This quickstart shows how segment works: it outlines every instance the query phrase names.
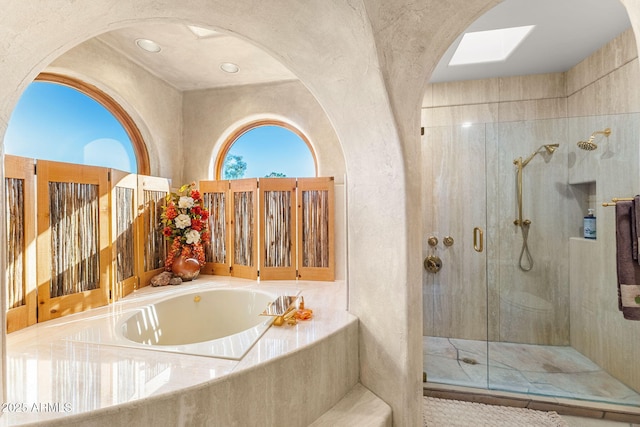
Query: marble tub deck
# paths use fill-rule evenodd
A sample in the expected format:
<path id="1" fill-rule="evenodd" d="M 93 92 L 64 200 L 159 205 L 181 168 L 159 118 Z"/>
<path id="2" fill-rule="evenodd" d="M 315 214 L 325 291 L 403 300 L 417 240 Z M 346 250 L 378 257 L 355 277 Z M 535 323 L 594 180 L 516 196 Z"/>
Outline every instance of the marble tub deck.
<path id="1" fill-rule="evenodd" d="M 55 420 L 67 416 L 135 402 L 153 396 L 169 393 L 219 379 L 303 348 L 329 335 L 353 321 L 355 317 L 346 311 L 346 288 L 344 282 L 270 281 L 259 282 L 233 278 L 203 275 L 193 282 L 159 288 L 145 287 L 113 304 L 35 325 L 7 335 L 7 396 L 0 422 L 0 427 Z M 102 334 L 113 334 L 119 320 L 129 315 L 138 307 L 178 294 L 217 287 L 256 288 L 281 295 L 299 291 L 305 298 L 306 307 L 314 310 L 314 318 L 293 326 L 271 327 L 240 361 L 89 343 L 75 340 L 84 330 L 97 328 Z"/>
<path id="2" fill-rule="evenodd" d="M 487 342 L 480 341 L 433 337 L 423 337 L 424 367 L 429 382 L 450 384 L 449 385 L 487 389 L 615 404 L 636 407 L 640 406 L 640 395 L 604 371 L 597 365 L 571 347 L 533 345 L 489 342 L 489 362 L 487 367 Z"/>

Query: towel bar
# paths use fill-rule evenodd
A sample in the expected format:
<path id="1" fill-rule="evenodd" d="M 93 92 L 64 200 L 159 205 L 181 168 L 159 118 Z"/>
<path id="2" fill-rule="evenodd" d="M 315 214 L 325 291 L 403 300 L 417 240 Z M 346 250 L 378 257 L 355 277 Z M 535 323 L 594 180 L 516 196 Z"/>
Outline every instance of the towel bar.
<path id="1" fill-rule="evenodd" d="M 617 201 L 631 201 L 635 199 L 632 197 L 628 197 L 626 198 L 613 198 L 612 197 L 611 202 L 606 202 L 602 203 L 602 206 L 605 207 L 615 206 Z"/>

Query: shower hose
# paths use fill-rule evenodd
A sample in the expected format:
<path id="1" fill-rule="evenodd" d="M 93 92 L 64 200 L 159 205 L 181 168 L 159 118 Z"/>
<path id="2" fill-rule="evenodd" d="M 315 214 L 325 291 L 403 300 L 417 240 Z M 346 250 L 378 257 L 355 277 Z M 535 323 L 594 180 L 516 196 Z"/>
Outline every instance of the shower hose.
<path id="1" fill-rule="evenodd" d="M 523 239 L 523 243 L 519 259 L 519 266 L 521 270 L 526 271 L 530 271 L 533 267 L 533 259 L 529 250 L 528 245 L 528 238 L 530 223 L 530 221 L 524 221 L 521 227 Z M 527 265 L 526 266 L 524 260 L 526 256 Z"/>

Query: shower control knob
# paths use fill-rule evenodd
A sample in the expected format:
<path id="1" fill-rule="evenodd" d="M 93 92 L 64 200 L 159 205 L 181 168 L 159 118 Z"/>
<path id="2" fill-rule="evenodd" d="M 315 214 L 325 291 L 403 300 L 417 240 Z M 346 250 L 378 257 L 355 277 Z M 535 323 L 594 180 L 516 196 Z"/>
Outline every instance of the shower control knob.
<path id="1" fill-rule="evenodd" d="M 424 268 L 428 271 L 432 273 L 437 273 L 442 267 L 442 262 L 440 258 L 436 256 L 430 255 L 425 258 L 423 265 L 424 263 Z"/>

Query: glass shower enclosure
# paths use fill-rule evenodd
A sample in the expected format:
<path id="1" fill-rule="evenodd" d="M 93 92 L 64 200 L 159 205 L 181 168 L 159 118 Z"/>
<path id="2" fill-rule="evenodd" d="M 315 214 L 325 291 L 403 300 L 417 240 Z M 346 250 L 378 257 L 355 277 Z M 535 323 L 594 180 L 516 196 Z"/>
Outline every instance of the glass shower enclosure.
<path id="1" fill-rule="evenodd" d="M 624 355 L 640 354 L 637 324 L 624 320 L 618 310 L 615 265 L 615 210 L 601 205 L 612 198 L 632 196 L 638 192 L 640 124 L 639 114 L 612 115 L 444 126 L 426 128 L 422 139 L 424 240 L 423 247 L 424 366 L 428 382 L 475 388 L 630 405 L 640 405 L 640 375 Z M 597 130 L 611 128 L 611 136 L 602 139 L 597 150 L 585 151 L 575 144 Z M 588 209 L 594 209 L 597 219 L 597 239 L 583 239 L 582 220 Z M 518 178 L 518 160 L 529 160 Z M 516 222 L 527 220 L 526 228 Z M 554 145 L 552 150 L 543 149 L 545 145 Z"/>

